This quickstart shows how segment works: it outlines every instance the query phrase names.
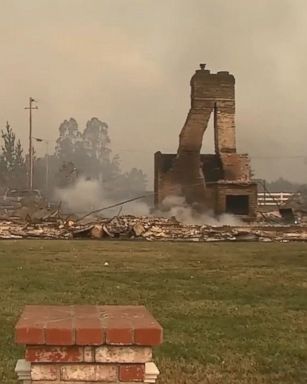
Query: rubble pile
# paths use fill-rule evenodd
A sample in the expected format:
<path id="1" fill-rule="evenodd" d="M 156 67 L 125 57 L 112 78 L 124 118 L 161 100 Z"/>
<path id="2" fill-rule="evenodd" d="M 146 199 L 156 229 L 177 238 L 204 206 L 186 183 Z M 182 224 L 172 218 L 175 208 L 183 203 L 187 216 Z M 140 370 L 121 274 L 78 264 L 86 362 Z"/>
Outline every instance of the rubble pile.
<path id="1" fill-rule="evenodd" d="M 85 232 L 91 237 L 97 238 L 92 231 L 98 230 L 99 225 L 101 229 L 98 238 L 116 238 L 143 239 L 150 241 L 187 241 L 202 242 L 225 241 L 262 241 L 266 242 L 273 241 L 307 241 L 307 227 L 302 226 L 270 225 L 249 225 L 245 224 L 241 226 L 220 226 L 200 225 L 184 224 L 176 220 L 176 218 L 152 217 L 119 216 L 109 220 L 105 219 L 91 228 L 85 228 Z M 80 228 L 77 233 L 73 232 L 74 236 L 80 234 Z"/>
<path id="2" fill-rule="evenodd" d="M 57 213 L 35 221 L 31 220 L 25 221 L 20 218 L 9 219 L 0 217 L 0 239 L 81 239 L 116 239 L 156 241 L 176 241 L 209 242 L 232 241 L 251 241 L 270 242 L 307 241 L 307 225 L 284 225 L 278 224 L 274 225 L 261 223 L 253 224 L 245 224 L 237 226 L 218 226 L 185 224 L 180 222 L 174 217 L 169 218 L 150 216 L 137 217 L 128 215 L 111 218 L 99 217 L 90 217 L 86 220 L 79 220 L 75 217 L 62 217 Z"/>
<path id="3" fill-rule="evenodd" d="M 44 224 L 32 224 L 30 225 L 22 223 L 7 221 L 0 221 L 0 239 L 25 239 L 23 238 L 32 239 L 38 238 L 45 239 L 65 239 L 72 238 L 72 235 L 66 230 L 60 228 L 60 226 L 55 226 L 53 222 L 50 226 L 50 224 L 42 223 Z"/>

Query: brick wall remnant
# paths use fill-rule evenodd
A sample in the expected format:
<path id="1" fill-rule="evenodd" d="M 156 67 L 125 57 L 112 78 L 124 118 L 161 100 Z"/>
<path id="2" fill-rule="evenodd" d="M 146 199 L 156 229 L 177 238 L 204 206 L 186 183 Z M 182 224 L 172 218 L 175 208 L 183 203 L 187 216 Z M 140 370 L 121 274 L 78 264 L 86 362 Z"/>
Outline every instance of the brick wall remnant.
<path id="1" fill-rule="evenodd" d="M 163 154 L 159 151 L 155 155 L 155 201 L 157 209 L 162 206 L 164 198 L 174 195 L 179 195 L 184 197 L 187 203 L 201 210 L 211 209 L 217 213 L 220 212 L 220 199 L 218 195 L 222 189 L 221 185 L 231 184 L 227 187 L 227 193 L 232 194 L 231 183 L 244 183 L 245 185 L 242 189 L 242 197 L 247 193 L 248 200 L 253 201 L 257 191 L 257 185 L 251 181 L 250 161 L 247 155 L 236 153 L 235 116 L 235 77 L 227 71 L 222 71 L 215 74 L 206 69 L 204 64 L 200 64 L 200 69 L 196 71 L 191 80 L 191 107 L 184 125 L 179 136 L 179 144 L 177 154 Z M 211 115 L 213 115 L 214 123 L 215 154 L 206 155 L 200 154 L 203 138 Z M 254 217 L 255 213 L 251 202 L 245 216 Z M 246 188 L 246 183 L 249 183 L 248 194 Z M 217 187 L 217 182 L 223 182 Z M 228 210 L 232 208 L 228 206 Z"/>
<path id="2" fill-rule="evenodd" d="M 16 326 L 15 338 L 17 343 L 26 345 L 25 359 L 18 360 L 15 371 L 22 384 L 45 384 L 50 382 L 55 384 L 114 383 L 155 383 L 159 372 L 152 359 L 152 347 L 162 342 L 163 332 L 161 326 L 144 307 L 140 306 L 26 306 Z"/>

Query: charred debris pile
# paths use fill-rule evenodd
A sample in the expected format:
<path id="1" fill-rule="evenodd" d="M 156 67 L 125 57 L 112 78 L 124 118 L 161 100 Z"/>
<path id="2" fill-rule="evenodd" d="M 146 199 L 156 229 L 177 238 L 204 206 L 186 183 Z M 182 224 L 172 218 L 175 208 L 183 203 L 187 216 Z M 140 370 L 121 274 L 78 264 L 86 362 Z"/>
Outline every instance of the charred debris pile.
<path id="1" fill-rule="evenodd" d="M 307 224 L 302 221 L 295 224 L 291 223 L 287 224 L 279 212 L 259 213 L 257 221 L 250 223 L 244 223 L 235 226 L 221 225 L 195 225 L 182 223 L 175 217 L 142 216 L 120 215 L 120 211 L 115 217 L 109 218 L 103 216 L 102 212 L 105 208 L 90 213 L 82 217 L 75 215 L 62 213 L 60 206 L 50 208 L 38 204 L 24 205 L 11 211 L 4 208 L 0 209 L 0 239 L 97 239 L 106 240 L 110 239 L 125 240 L 168 241 L 212 242 L 227 241 L 255 241 L 270 242 L 307 241 Z M 121 206 L 121 202 L 113 206 Z"/>

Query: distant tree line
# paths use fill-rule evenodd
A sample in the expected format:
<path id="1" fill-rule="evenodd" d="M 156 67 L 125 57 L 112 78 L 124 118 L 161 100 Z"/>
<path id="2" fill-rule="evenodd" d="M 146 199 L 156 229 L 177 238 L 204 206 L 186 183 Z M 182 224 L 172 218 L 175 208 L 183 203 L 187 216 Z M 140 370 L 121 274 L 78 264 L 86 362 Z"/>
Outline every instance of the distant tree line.
<path id="1" fill-rule="evenodd" d="M 73 185 L 81 176 L 86 180 L 97 180 L 101 185 L 106 196 L 115 199 L 132 197 L 146 190 L 147 178 L 142 170 L 134 168 L 125 172 L 121 169 L 120 156 L 112 154 L 108 125 L 94 116 L 87 123 L 83 130 L 79 129 L 77 121 L 73 118 L 63 121 L 59 128 L 59 135 L 53 152 L 48 155 L 49 183 L 47 192 L 46 177 L 47 155 L 38 158 L 33 152 L 34 171 L 33 176 L 33 188 L 38 189 L 46 193 L 51 197 L 55 188 L 64 188 Z M 0 180 L 2 188 L 27 188 L 27 181 L 28 157 L 8 122 L 6 127 L 0 131 L 2 141 L 0 157 Z"/>

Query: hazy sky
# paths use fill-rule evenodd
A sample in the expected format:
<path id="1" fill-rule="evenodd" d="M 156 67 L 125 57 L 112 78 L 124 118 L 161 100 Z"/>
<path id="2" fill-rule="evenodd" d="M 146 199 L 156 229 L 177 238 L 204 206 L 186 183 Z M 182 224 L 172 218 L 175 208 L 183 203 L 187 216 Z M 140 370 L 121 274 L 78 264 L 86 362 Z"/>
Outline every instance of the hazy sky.
<path id="1" fill-rule="evenodd" d="M 257 176 L 273 179 L 279 176 L 294 180 L 307 182 L 307 103 L 305 99 L 307 80 L 307 0 L 12 0 L 0 0 L 0 127 L 8 120 L 27 147 L 28 121 L 27 112 L 23 109 L 31 95 L 39 101 L 39 110 L 34 112 L 34 136 L 56 140 L 59 125 L 64 119 L 75 117 L 82 129 L 88 119 L 95 116 L 108 123 L 114 152 L 120 154 L 125 168 L 134 166 L 143 168 L 151 176 L 153 169 L 153 153 L 158 150 L 175 153 L 178 143 L 178 137 L 189 108 L 189 80 L 200 62 L 205 62 L 211 71 L 228 70 L 236 76 L 238 151 L 250 153 Z M 206 132 L 203 145 L 208 150 L 212 149 L 213 132 Z M 36 144 L 36 150 L 43 154 L 43 144 Z"/>

